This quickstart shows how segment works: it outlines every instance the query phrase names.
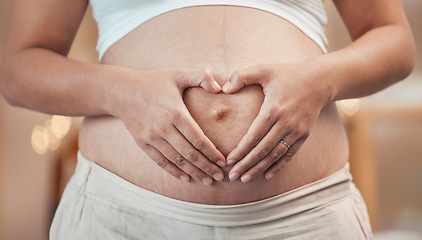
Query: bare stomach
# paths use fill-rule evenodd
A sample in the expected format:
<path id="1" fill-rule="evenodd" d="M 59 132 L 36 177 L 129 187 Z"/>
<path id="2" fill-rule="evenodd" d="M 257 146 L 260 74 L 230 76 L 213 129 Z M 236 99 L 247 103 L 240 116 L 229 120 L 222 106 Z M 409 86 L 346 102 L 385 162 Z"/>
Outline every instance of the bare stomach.
<path id="1" fill-rule="evenodd" d="M 111 47 L 103 57 L 102 63 L 117 65 L 146 70 L 185 68 L 211 69 L 218 81 L 222 86 L 233 71 L 259 64 L 272 63 L 289 63 L 301 61 L 322 54 L 318 46 L 297 28 L 281 18 L 270 13 L 250 8 L 227 6 L 205 6 L 180 9 L 163 14 L 141 25 Z M 82 155 L 123 178 L 141 187 L 159 194 L 184 201 L 208 204 L 238 204 L 260 200 L 283 193 L 332 174 L 346 163 L 348 156 L 347 142 L 343 127 L 334 104 L 328 104 L 321 112 L 313 128 L 310 136 L 296 156 L 287 165 L 284 170 L 270 180 L 266 180 L 262 174 L 246 184 L 239 181 L 229 182 L 227 175 L 231 166 L 223 168 L 225 179 L 207 186 L 192 179 L 188 184 L 170 176 L 159 167 L 138 147 L 121 121 L 112 117 L 92 117 L 86 118 L 80 132 L 79 144 Z M 184 92 L 184 101 L 194 119 L 218 149 L 226 155 L 235 148 L 250 126 L 260 109 L 264 97 L 261 86 L 249 86 L 234 94 L 211 94 L 200 88 L 190 88 Z"/>

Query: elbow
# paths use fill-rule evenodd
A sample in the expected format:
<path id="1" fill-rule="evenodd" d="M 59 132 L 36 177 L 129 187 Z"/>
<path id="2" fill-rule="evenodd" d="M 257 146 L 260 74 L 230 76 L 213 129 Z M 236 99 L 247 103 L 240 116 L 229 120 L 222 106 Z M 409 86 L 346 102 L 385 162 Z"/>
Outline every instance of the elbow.
<path id="1" fill-rule="evenodd" d="M 394 82 L 397 82 L 406 79 L 412 72 L 415 66 L 416 61 L 413 60 L 409 58 L 403 59 L 400 63 L 396 65 L 396 70 L 394 75 L 392 75 Z"/>
<path id="2" fill-rule="evenodd" d="M 403 78 L 405 78 L 410 75 L 413 70 L 414 70 L 416 63 L 417 59 L 417 55 L 416 50 L 414 47 L 413 49 L 407 58 L 407 59 L 404 64 L 403 71 Z"/>
<path id="3" fill-rule="evenodd" d="M 15 82 L 13 79 L 13 72 L 9 58 L 5 55 L 0 65 L 0 92 L 3 97 L 9 104 L 13 106 L 17 106 L 19 105 L 17 93 L 16 89 Z"/>
<path id="4" fill-rule="evenodd" d="M 399 73 L 400 79 L 403 79 L 409 76 L 412 72 L 415 67 L 417 59 L 417 53 L 415 44 L 412 34 L 405 43 L 402 49 L 402 60 L 400 65 L 400 69 Z"/>
<path id="5" fill-rule="evenodd" d="M 6 101 L 7 103 L 13 106 L 17 106 L 19 105 L 17 99 L 13 93 L 12 95 L 12 89 L 7 85 L 10 85 L 6 83 L 7 81 L 6 79 L 5 81 L 5 76 L 2 68 L 1 72 L 0 81 L 0 92 L 3 97 Z"/>

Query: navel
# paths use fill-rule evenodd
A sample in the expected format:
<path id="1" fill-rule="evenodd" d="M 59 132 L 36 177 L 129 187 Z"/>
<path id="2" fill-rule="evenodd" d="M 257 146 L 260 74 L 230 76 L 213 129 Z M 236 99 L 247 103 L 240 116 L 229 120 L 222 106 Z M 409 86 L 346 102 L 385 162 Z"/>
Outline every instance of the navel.
<path id="1" fill-rule="evenodd" d="M 230 113 L 230 108 L 226 106 L 216 106 L 211 109 L 212 118 L 217 121 L 222 121 L 228 118 L 228 117 Z"/>

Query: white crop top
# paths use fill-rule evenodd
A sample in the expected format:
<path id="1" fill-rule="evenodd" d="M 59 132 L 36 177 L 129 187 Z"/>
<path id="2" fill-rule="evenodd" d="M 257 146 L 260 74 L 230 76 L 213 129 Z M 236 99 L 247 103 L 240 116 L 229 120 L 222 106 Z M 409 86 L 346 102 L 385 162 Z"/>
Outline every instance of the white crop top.
<path id="1" fill-rule="evenodd" d="M 181 8 L 193 6 L 216 5 L 228 5 L 250 7 L 266 11 L 282 17 L 296 26 L 319 45 L 319 46 L 325 54 L 327 50 L 327 40 L 325 34 L 325 30 L 327 19 L 323 4 L 323 0 L 89 0 L 93 10 L 93 14 L 98 26 L 99 34 L 97 45 L 100 60 L 108 48 L 120 39 L 140 25 L 150 19 L 156 16 L 169 11 Z"/>

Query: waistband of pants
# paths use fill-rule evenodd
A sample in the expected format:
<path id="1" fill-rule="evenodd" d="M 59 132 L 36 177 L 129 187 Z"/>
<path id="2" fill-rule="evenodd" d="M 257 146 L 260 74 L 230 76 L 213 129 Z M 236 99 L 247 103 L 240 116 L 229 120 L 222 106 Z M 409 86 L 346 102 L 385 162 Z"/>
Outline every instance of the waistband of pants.
<path id="1" fill-rule="evenodd" d="M 353 193 L 357 189 L 352 182 L 348 163 L 341 169 L 327 177 L 287 192 L 273 197 L 251 203 L 232 205 L 214 205 L 191 203 L 170 198 L 147 190 L 133 184 L 83 157 L 81 153 L 78 153 L 78 161 L 75 173 L 67 186 L 87 196 L 94 196 L 137 211 L 142 211 L 192 223 L 210 226 L 231 227 L 258 224 L 291 216 L 317 208 L 343 198 Z"/>

